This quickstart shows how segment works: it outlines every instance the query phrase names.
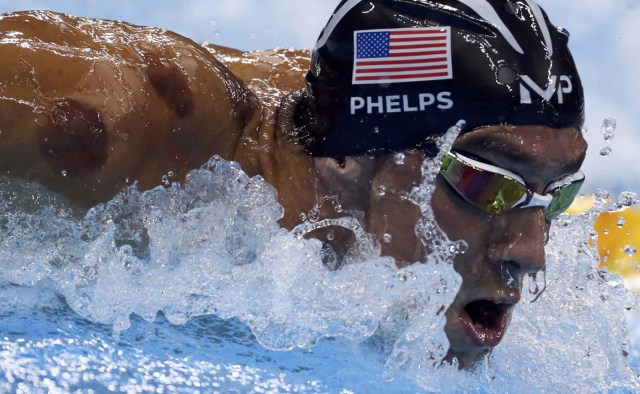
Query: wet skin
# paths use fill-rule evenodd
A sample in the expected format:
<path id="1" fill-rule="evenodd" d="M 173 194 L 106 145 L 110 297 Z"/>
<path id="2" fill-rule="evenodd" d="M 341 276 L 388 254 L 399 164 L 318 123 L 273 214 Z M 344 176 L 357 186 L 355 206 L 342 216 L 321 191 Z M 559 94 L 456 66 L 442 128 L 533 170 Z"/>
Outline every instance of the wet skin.
<path id="1" fill-rule="evenodd" d="M 550 223 L 545 219 L 542 208 L 534 207 L 514 210 L 500 215 L 492 216 L 462 199 L 439 175 L 431 204 L 438 226 L 453 240 L 465 240 L 468 246 L 466 253 L 457 255 L 454 260 L 454 268 L 462 276 L 462 285 L 452 304 L 446 312 L 447 322 L 445 330 L 450 343 L 448 359 L 457 358 L 461 367 L 469 367 L 483 355 L 500 342 L 509 324 L 513 308 L 520 300 L 524 275 L 537 273 L 545 267 L 545 247 Z M 573 128 L 557 129 L 542 127 L 524 127 L 497 126 L 478 129 L 459 137 L 451 149 L 469 154 L 519 174 L 531 189 L 541 195 L 548 184 L 578 171 L 584 159 L 587 145 L 580 132 Z M 398 166 L 388 161 L 378 168 L 374 176 L 368 220 L 370 230 L 380 239 L 385 232 L 393 236 L 391 243 L 383 244 L 383 253 L 398 258 L 399 266 L 423 259 L 425 251 L 415 246 L 420 243 L 413 230 L 420 212 L 402 197 L 420 180 L 418 163 L 422 160 L 422 154 L 406 152 L 405 166 Z M 387 191 L 382 197 L 374 191 L 381 185 L 387 185 Z"/>
<path id="2" fill-rule="evenodd" d="M 250 54 L 215 46 L 202 46 L 170 31 L 118 22 L 81 18 L 45 11 L 32 11 L 0 15 L 0 174 L 35 181 L 66 197 L 75 204 L 87 208 L 108 200 L 136 180 L 142 191 L 157 186 L 165 174 L 172 173 L 171 181 L 182 181 L 189 171 L 202 165 L 215 154 L 227 160 L 238 161 L 249 175 L 273 174 L 269 149 L 273 145 L 276 105 L 286 92 L 302 86 L 301 70 L 300 52 L 281 50 Z M 284 89 L 257 94 L 250 88 L 251 84 L 260 86 L 276 84 Z"/>
<path id="3" fill-rule="evenodd" d="M 88 207 L 109 200 L 135 179 L 142 190 L 158 186 L 163 175 L 173 170 L 176 182 L 215 154 L 238 162 L 249 175 L 261 175 L 278 190 L 278 200 L 286 211 L 280 225 L 290 229 L 301 222 L 300 214 L 317 210 L 318 219 L 355 215 L 380 243 L 383 255 L 394 257 L 399 267 L 423 260 L 428 251 L 414 233 L 420 210 L 405 197 L 421 180 L 422 153 L 406 151 L 404 165 L 396 165 L 393 153 L 374 158 L 312 158 L 298 144 L 293 120 L 299 94 L 290 93 L 303 86 L 303 69 L 309 65 L 297 52 L 244 53 L 220 47 L 203 47 L 174 33 L 117 22 L 96 21 L 45 12 L 15 13 L 0 20 L 0 173 L 42 183 L 78 205 Z M 544 246 L 548 226 L 540 208 L 528 208 L 493 217 L 465 202 L 440 178 L 431 202 L 436 221 L 451 239 L 464 239 L 469 245 L 468 252 L 455 258 L 454 267 L 464 279 L 459 294 L 447 312 L 446 332 L 451 344 L 449 357 L 457 357 L 466 367 L 498 343 L 507 326 L 513 305 L 519 300 L 523 274 L 538 272 L 544 265 Z M 531 188 L 541 194 L 547 184 L 577 171 L 584 157 L 587 143 L 575 129 L 556 130 L 540 127 L 498 127 L 478 129 L 457 139 L 454 148 L 520 174 Z M 346 229 L 325 229 L 310 234 L 330 244 L 339 255 L 348 253 L 354 236 Z M 518 279 L 509 286 L 505 272 Z M 384 234 L 391 234 L 391 242 L 382 242 Z M 485 327 L 474 331 L 473 321 Z"/>

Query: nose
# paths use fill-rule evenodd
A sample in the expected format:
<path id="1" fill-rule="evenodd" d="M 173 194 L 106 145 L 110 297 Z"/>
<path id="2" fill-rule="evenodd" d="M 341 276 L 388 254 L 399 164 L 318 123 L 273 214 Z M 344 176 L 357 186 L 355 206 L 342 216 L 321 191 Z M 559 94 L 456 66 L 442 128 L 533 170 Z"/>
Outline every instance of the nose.
<path id="1" fill-rule="evenodd" d="M 502 266 L 506 265 L 511 272 L 518 275 L 529 274 L 534 274 L 543 269 L 545 265 L 545 254 L 544 247 L 548 238 L 549 224 L 545 219 L 543 210 L 539 208 L 528 208 L 513 211 L 497 216 L 495 219 L 488 252 L 489 258 L 493 263 Z"/>

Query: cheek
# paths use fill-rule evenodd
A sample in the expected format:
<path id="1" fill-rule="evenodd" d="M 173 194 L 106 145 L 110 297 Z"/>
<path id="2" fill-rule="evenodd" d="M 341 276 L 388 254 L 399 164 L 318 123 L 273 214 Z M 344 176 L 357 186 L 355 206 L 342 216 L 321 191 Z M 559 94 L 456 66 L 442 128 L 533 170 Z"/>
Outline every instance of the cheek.
<path id="1" fill-rule="evenodd" d="M 466 252 L 455 257 L 454 267 L 462 276 L 479 274 L 476 270 L 481 266 L 480 262 L 486 256 L 491 237 L 492 227 L 491 218 L 468 204 L 446 185 L 442 179 L 437 178 L 436 187 L 432 198 L 431 205 L 436 222 L 440 228 L 452 241 L 463 240 L 467 243 Z"/>
<path id="2" fill-rule="evenodd" d="M 394 257 L 399 267 L 424 259 L 424 249 L 421 242 L 415 234 L 415 226 L 421 215 L 420 208 L 405 198 L 412 189 L 420 180 L 421 176 L 419 166 L 421 162 L 417 162 L 417 166 L 412 166 L 409 162 L 400 167 L 392 163 L 386 163 L 377 170 L 372 183 L 369 208 L 367 217 L 368 231 L 373 234 L 381 244 L 383 255 Z"/>
<path id="3" fill-rule="evenodd" d="M 463 211 L 466 207 L 463 206 L 464 202 L 450 190 L 448 186 L 444 184 L 442 180 L 438 178 L 436 182 L 436 187 L 431 198 L 431 207 L 436 222 L 442 231 L 452 240 L 464 239 L 468 241 L 466 237 L 469 235 L 467 230 L 469 223 L 469 215 L 465 215 Z"/>
<path id="4" fill-rule="evenodd" d="M 388 196 L 372 196 L 370 214 L 368 220 L 369 232 L 373 233 L 381 245 L 383 255 L 394 257 L 397 261 L 398 265 L 401 266 L 418 261 L 422 261 L 424 257 L 424 250 L 421 242 L 415 234 L 415 226 L 421 215 L 419 208 L 412 203 L 400 198 L 394 193 Z"/>

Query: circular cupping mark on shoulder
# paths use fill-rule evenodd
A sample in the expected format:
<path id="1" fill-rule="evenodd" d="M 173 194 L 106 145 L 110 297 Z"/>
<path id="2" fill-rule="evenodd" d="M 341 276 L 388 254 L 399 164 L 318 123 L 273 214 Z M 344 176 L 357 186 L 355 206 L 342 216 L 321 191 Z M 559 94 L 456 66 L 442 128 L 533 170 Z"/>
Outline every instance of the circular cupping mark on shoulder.
<path id="1" fill-rule="evenodd" d="M 194 100 L 193 93 L 190 88 L 188 78 L 180 68 L 174 63 L 162 59 L 155 54 L 150 53 L 145 56 L 147 63 L 147 74 L 152 85 L 159 95 L 171 110 L 175 112 L 180 117 L 186 117 L 192 114 L 194 109 Z"/>
<path id="2" fill-rule="evenodd" d="M 73 99 L 62 99 L 52 103 L 50 110 L 51 119 L 48 125 L 39 127 L 40 151 L 53 168 L 58 171 L 65 171 L 66 175 L 76 177 L 88 175 L 100 169 L 106 161 L 108 148 L 108 134 L 104 123 L 101 118 L 101 113 L 91 106 Z"/>

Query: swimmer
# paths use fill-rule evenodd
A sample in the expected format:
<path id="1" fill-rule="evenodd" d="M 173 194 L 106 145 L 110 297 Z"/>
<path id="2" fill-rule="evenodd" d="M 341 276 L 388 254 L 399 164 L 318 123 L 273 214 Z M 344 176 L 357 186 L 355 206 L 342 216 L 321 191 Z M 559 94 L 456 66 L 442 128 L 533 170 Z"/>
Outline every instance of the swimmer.
<path id="1" fill-rule="evenodd" d="M 216 46 L 202 46 L 168 31 L 118 22 L 84 19 L 48 12 L 23 12 L 3 16 L 0 22 L 0 171 L 4 174 L 38 182 L 84 208 L 108 200 L 135 180 L 142 190 L 157 186 L 169 171 L 176 182 L 214 155 L 238 162 L 248 175 L 261 175 L 276 188 L 285 214 L 280 224 L 290 229 L 301 222 L 301 216 L 319 207 L 318 219 L 355 216 L 381 245 L 383 255 L 394 257 L 399 267 L 424 260 L 429 251 L 414 233 L 420 210 L 404 196 L 421 181 L 421 163 L 436 152 L 432 141 L 461 119 L 467 122 L 443 162 L 431 203 L 437 224 L 452 240 L 465 239 L 469 249 L 454 259 L 454 268 L 463 278 L 461 289 L 447 312 L 446 334 L 450 342 L 448 357 L 468 368 L 500 342 L 508 327 L 514 305 L 520 300 L 523 277 L 545 269 L 544 249 L 551 221 L 570 205 L 585 178 L 580 169 L 588 146 L 580 132 L 584 117 L 584 99 L 581 83 L 568 47 L 569 33 L 553 25 L 534 1 L 473 0 L 385 1 L 342 0 L 321 33 L 308 62 L 303 52 L 281 51 L 245 53 Z M 333 238 L 324 229 L 313 233 L 341 255 L 348 253 L 352 236 L 347 230 L 333 229 Z M 404 153 L 404 165 L 396 165 L 395 155 Z M 381 242 L 384 235 L 391 234 L 391 242 Z"/>

